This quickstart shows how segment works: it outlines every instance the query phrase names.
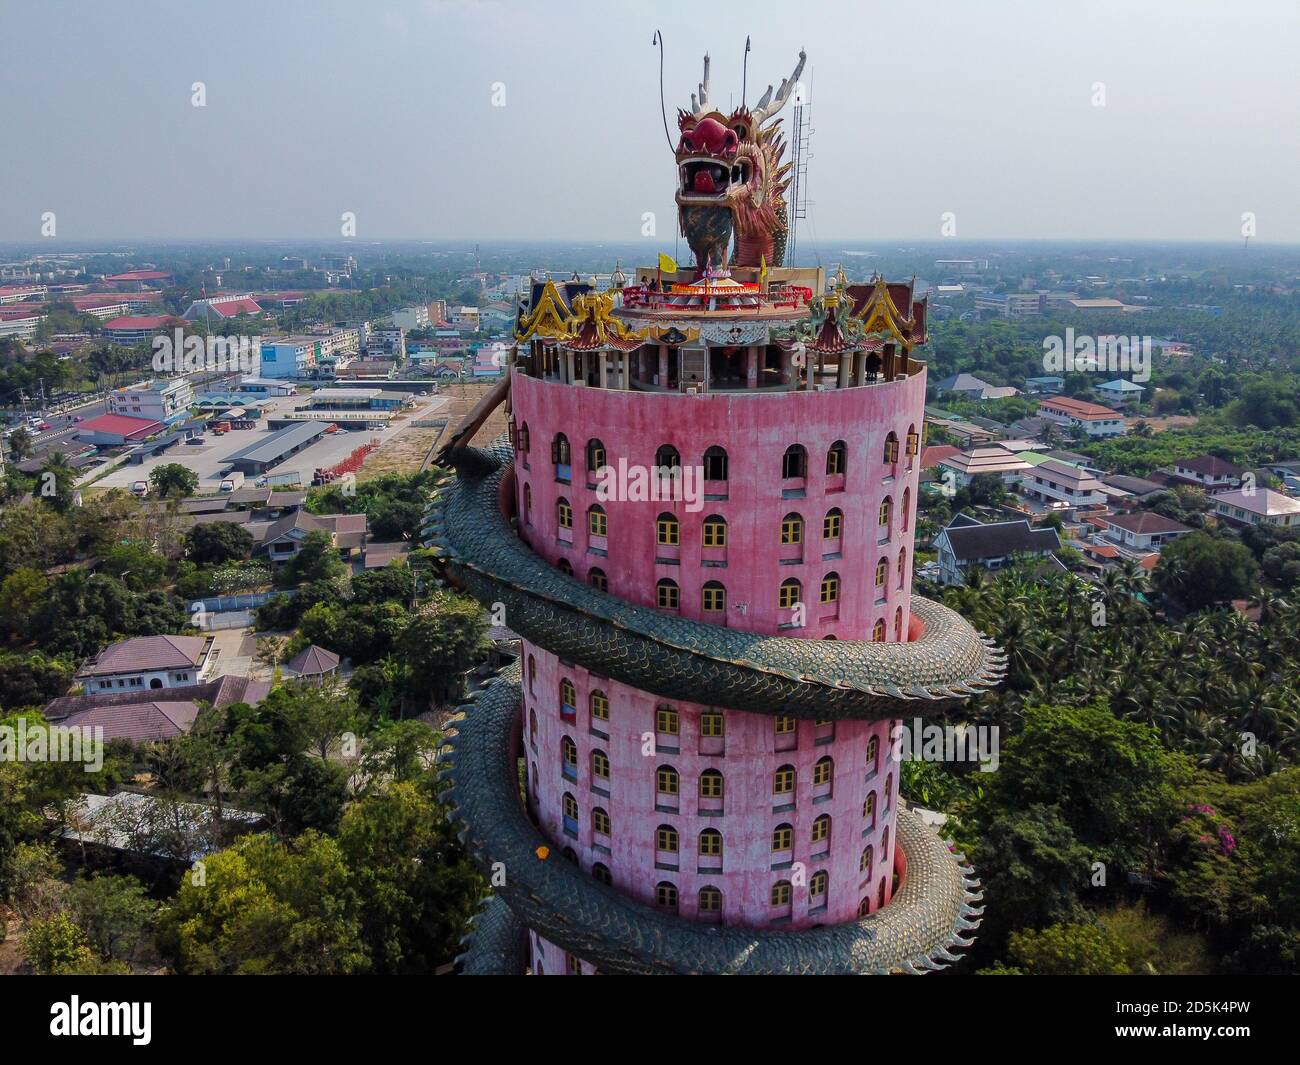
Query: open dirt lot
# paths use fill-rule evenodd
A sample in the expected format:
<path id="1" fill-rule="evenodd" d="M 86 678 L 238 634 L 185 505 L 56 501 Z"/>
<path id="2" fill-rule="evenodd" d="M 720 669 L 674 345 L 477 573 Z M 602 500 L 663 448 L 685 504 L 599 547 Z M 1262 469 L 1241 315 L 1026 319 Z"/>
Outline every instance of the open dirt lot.
<path id="1" fill-rule="evenodd" d="M 495 382 L 454 382 L 440 386 L 439 402 L 415 414 L 404 423 L 407 427 L 389 436 L 379 451 L 371 456 L 358 476 L 359 482 L 387 473 L 416 473 L 430 448 L 438 437 L 438 430 L 411 427 L 411 422 L 426 417 L 447 418 L 448 424 L 443 441 Z M 506 418 L 503 408 L 497 408 L 474 439 L 479 443 L 489 441 L 506 431 Z"/>

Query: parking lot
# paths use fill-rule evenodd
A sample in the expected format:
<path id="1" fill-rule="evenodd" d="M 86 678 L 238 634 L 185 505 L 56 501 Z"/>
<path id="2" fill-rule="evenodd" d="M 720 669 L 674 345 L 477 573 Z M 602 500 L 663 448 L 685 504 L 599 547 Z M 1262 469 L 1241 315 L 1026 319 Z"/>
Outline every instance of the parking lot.
<path id="1" fill-rule="evenodd" d="M 153 469 L 169 463 L 180 463 L 197 473 L 200 481 L 198 494 L 218 492 L 221 472 L 229 466 L 229 456 L 269 435 L 269 430 L 261 427 L 252 430 L 233 430 L 221 436 L 206 431 L 201 444 L 178 443 L 162 455 L 151 457 L 139 464 L 127 464 L 94 481 L 93 488 L 129 488 L 134 482 L 148 479 Z M 425 406 L 412 409 L 383 430 L 351 430 L 326 435 L 267 472 L 271 474 L 299 472 L 307 485 L 315 468 L 333 466 L 370 439 L 377 438 L 383 445 L 397 438 L 414 420 L 435 415 L 446 403 L 445 399 L 422 400 Z M 272 399 L 265 407 L 262 422 L 270 415 L 293 409 L 304 401 L 300 395 Z M 321 412 L 320 421 L 330 421 L 327 412 Z"/>

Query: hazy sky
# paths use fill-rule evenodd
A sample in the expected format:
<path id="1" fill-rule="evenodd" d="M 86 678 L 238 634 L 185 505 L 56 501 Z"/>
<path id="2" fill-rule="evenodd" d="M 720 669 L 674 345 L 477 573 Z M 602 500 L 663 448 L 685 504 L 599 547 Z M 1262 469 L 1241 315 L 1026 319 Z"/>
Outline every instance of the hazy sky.
<path id="1" fill-rule="evenodd" d="M 1300 241 L 1300 4 L 1293 0 L 1153 0 L 858 2 L 474 2 L 467 0 L 112 0 L 0 0 L 0 146 L 0 241 L 38 239 L 42 212 L 55 211 L 58 243 L 107 239 L 340 236 L 341 213 L 355 212 L 358 240 L 395 238 L 638 239 L 644 212 L 656 212 L 659 243 L 672 239 L 674 170 L 660 115 L 655 28 L 666 38 L 665 89 L 670 128 L 699 80 L 702 53 L 712 53 L 714 102 L 739 103 L 744 39 L 750 33 L 749 102 L 790 72 L 802 45 L 815 130 L 809 188 L 813 239 L 938 238 L 943 212 L 955 213 L 958 238 L 1240 239 L 1242 212 L 1255 212 L 1258 241 Z M 207 106 L 190 104 L 195 81 L 205 82 Z M 493 107 L 493 83 L 505 85 L 505 107 Z M 1104 82 L 1105 106 L 1093 106 L 1095 82 Z"/>

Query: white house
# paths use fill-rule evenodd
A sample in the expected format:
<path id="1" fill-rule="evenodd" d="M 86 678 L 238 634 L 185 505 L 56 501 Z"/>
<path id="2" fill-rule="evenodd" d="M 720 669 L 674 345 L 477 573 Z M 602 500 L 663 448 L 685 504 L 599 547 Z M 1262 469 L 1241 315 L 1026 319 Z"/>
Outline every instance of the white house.
<path id="1" fill-rule="evenodd" d="M 216 661 L 212 650 L 214 637 L 160 635 L 131 638 L 111 645 L 83 665 L 76 675 L 88 694 L 112 690 L 149 690 L 170 688 L 196 684 Z"/>

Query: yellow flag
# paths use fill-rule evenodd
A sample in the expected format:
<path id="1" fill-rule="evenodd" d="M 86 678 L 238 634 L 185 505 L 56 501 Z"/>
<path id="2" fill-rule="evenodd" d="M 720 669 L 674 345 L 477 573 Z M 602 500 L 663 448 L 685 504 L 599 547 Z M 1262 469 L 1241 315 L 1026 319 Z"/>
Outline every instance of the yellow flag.
<path id="1" fill-rule="evenodd" d="M 759 276 L 760 282 L 765 282 L 768 275 L 768 270 L 766 262 L 765 255 L 761 255 L 760 260 L 760 269 Z"/>
<path id="2" fill-rule="evenodd" d="M 674 259 L 666 254 L 660 253 L 659 258 L 659 270 L 663 272 L 675 273 L 679 270 L 678 265 Z"/>

